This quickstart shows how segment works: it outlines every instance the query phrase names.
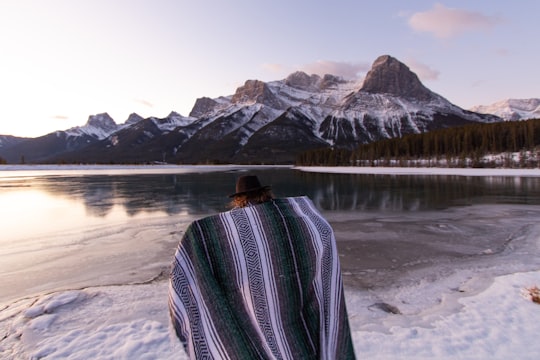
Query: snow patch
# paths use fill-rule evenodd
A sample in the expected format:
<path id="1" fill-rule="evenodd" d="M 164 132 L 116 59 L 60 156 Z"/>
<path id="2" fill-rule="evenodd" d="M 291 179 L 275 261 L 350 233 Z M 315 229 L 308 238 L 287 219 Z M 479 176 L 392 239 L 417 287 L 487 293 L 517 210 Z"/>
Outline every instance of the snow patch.
<path id="1" fill-rule="evenodd" d="M 355 351 L 358 358 L 397 359 L 466 359 L 508 359 L 516 356 L 520 359 L 536 359 L 540 349 L 540 344 L 536 339 L 540 329 L 540 307 L 519 294 L 525 286 L 540 283 L 540 271 L 499 276 L 481 292 L 467 296 L 462 295 L 470 290 L 463 284 L 461 295 L 444 297 L 436 308 L 427 308 L 416 314 L 402 313 L 393 301 L 392 290 L 386 295 L 382 293 L 375 298 L 371 292 L 346 289 L 346 299 Z M 188 359 L 180 343 L 170 332 L 167 308 L 167 281 L 152 284 L 117 286 L 86 290 L 85 302 L 72 301 L 73 306 L 68 311 L 53 315 L 46 314 L 27 322 L 21 321 L 20 314 L 0 323 L 5 330 L 0 355 L 7 359 L 29 358 L 80 359 Z M 422 305 L 431 290 L 425 283 L 397 289 L 402 294 L 408 293 Z M 39 300 L 44 307 L 55 308 L 58 301 L 63 302 L 79 297 L 68 291 Z"/>

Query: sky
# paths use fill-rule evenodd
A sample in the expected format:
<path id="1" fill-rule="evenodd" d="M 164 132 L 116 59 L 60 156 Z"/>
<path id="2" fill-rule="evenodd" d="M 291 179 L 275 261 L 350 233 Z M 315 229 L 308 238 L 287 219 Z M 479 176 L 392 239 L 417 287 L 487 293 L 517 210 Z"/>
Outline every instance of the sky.
<path id="1" fill-rule="evenodd" d="M 540 0 L 441 1 L 285 0 L 263 1 L 251 0 L 0 0 L 0 134 L 33 137 L 86 124 L 89 116 L 106 112 L 119 124 L 125 122 L 132 112 L 144 117 L 165 117 L 172 111 L 188 116 L 197 98 L 232 95 L 248 78 L 266 81 L 279 80 L 298 70 L 321 75 L 329 73 L 361 81 L 379 55 L 391 55 L 407 65 L 427 87 L 464 109 L 477 105 L 488 105 L 504 99 L 540 98 L 540 49 L 538 45 Z"/>

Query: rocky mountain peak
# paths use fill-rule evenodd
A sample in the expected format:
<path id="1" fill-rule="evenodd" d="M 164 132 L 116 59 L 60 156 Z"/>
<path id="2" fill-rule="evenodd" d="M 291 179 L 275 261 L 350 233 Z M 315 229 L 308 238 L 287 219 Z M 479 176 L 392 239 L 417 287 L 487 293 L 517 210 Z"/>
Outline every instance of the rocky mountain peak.
<path id="1" fill-rule="evenodd" d="M 65 131 L 68 137 L 78 137 L 82 135 L 86 135 L 100 140 L 105 138 L 120 128 L 115 122 L 109 115 L 108 113 L 102 113 L 95 115 L 90 115 L 87 122 L 84 126 L 77 126 L 69 129 Z"/>
<path id="2" fill-rule="evenodd" d="M 247 80 L 243 86 L 239 87 L 236 91 L 231 100 L 234 103 L 260 103 L 269 106 L 273 108 L 278 109 L 284 108 L 284 106 L 280 100 L 274 95 L 270 88 L 265 82 L 258 80 Z"/>
<path id="3" fill-rule="evenodd" d="M 422 100 L 428 100 L 432 98 L 433 94 L 430 90 L 423 86 L 416 74 L 411 71 L 407 66 L 396 59 L 388 55 L 383 55 L 376 59 L 372 66 L 371 70 L 367 74 L 360 91 L 371 93 L 376 93 L 389 94 L 400 97 Z"/>
<path id="4" fill-rule="evenodd" d="M 265 82 L 258 80 L 247 80 L 244 85 L 239 87 L 236 91 L 232 98 L 232 102 L 236 103 L 253 101 L 258 102 L 262 102 L 264 96 L 270 92 L 268 87 Z"/>
<path id="5" fill-rule="evenodd" d="M 312 74 L 314 75 L 309 75 L 302 71 L 298 71 L 289 75 L 285 80 L 285 84 L 291 87 L 303 90 L 316 90 L 318 87 L 319 82 L 320 84 L 321 79 L 318 75 Z"/>
<path id="6" fill-rule="evenodd" d="M 104 130 L 107 131 L 113 131 L 117 129 L 117 125 L 114 120 L 110 117 L 108 113 L 100 113 L 102 114 L 93 115 L 89 116 L 86 126 Z"/>
<path id="7" fill-rule="evenodd" d="M 126 124 L 133 124 L 137 123 L 142 120 L 144 120 L 144 118 L 139 115 L 135 113 L 131 113 L 126 121 Z"/>
<path id="8" fill-rule="evenodd" d="M 348 82 L 341 77 L 329 74 L 325 74 L 322 79 L 320 86 L 321 89 L 327 89 L 335 87 L 340 84 L 342 84 Z"/>
<path id="9" fill-rule="evenodd" d="M 341 77 L 329 74 L 325 74 L 322 78 L 318 75 L 315 74 L 309 75 L 306 73 L 301 71 L 297 71 L 289 75 L 285 80 L 285 84 L 291 87 L 307 91 L 318 92 L 318 91 L 336 87 L 341 84 L 348 82 Z"/>
<path id="10" fill-rule="evenodd" d="M 208 97 L 203 97 L 197 99 L 194 106 L 191 111 L 189 115 L 191 117 L 199 117 L 212 111 L 213 111 L 218 104 L 218 102 Z"/>
<path id="11" fill-rule="evenodd" d="M 167 117 L 168 118 L 183 118 L 183 116 L 179 113 L 175 111 L 171 111 Z"/>

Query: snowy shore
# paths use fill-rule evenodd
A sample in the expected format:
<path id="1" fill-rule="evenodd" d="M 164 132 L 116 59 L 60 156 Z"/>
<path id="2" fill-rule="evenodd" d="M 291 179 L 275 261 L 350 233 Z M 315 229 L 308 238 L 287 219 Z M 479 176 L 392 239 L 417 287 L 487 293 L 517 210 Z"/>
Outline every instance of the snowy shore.
<path id="1" fill-rule="evenodd" d="M 346 288 L 347 305 L 357 357 L 372 359 L 536 359 L 540 353 L 540 342 L 536 341 L 540 330 L 540 305 L 529 300 L 525 289 L 540 285 L 540 269 L 535 259 L 540 257 L 540 225 L 534 225 L 521 235 L 519 248 L 502 255 L 503 262 L 486 263 L 485 267 L 495 269 L 487 275 L 474 266 L 465 266 L 445 277 L 417 277 L 415 281 L 386 289 L 372 290 L 361 290 L 351 287 Z M 186 357 L 177 341 L 170 336 L 167 309 L 167 286 L 166 275 L 144 283 L 74 289 L 20 299 L 0 307 L 0 359 L 181 359 Z M 447 169 L 423 168 L 419 169 L 373 168 L 296 168 L 303 171 L 358 173 L 456 175 L 471 176 L 540 176 L 540 169 L 511 171 L 504 169 Z M 208 171 L 220 171 L 223 167 L 206 167 Z M 422 271 L 437 273 L 437 269 L 426 268 Z M 399 309 L 399 314 L 392 313 L 393 305 Z M 338 228 L 341 234 L 348 233 Z"/>
<path id="2" fill-rule="evenodd" d="M 304 167 L 300 166 L 294 168 L 298 170 L 308 172 L 334 173 L 349 174 L 372 174 L 395 175 L 443 175 L 466 176 L 507 176 L 536 177 L 540 177 L 540 169 L 519 169 L 491 168 L 448 168 L 426 167 L 339 167 L 319 167 L 315 166 L 311 167 Z"/>
<path id="3" fill-rule="evenodd" d="M 282 165 L 255 165 L 251 166 L 247 165 L 172 165 L 165 164 L 147 165 L 48 165 L 37 165 L 0 165 L 0 178 L 8 176 L 13 176 L 14 172 L 18 176 L 43 176 L 52 175 L 56 176 L 69 175 L 75 173 L 83 173 L 86 175 L 98 175 L 103 174 L 112 175 L 135 174 L 174 174 L 196 172 L 200 172 L 231 171 L 253 169 L 278 168 L 289 168 L 292 166 Z"/>
<path id="4" fill-rule="evenodd" d="M 152 284 L 102 287 L 68 291 L 20 301 L 1 311 L 0 320 L 3 338 L 0 344 L 0 355 L 2 359 L 186 359 L 182 348 L 169 334 L 166 304 L 167 286 L 164 280 Z M 540 331 L 540 306 L 527 299 L 523 293 L 523 287 L 540 282 L 540 272 L 527 272 L 498 277 L 486 290 L 474 296 L 455 299 L 444 298 L 440 305 L 412 318 L 401 315 L 387 314 L 380 322 L 387 330 L 359 330 L 355 325 L 360 317 L 370 316 L 374 309 L 367 309 L 357 305 L 363 302 L 365 294 L 347 291 L 347 303 L 351 320 L 355 350 L 358 358 L 379 359 L 537 359 L 540 349 L 537 335 Z M 448 307 L 455 308 L 455 312 L 447 314 Z"/>
<path id="5" fill-rule="evenodd" d="M 83 171 L 87 174 L 95 174 L 106 173 L 110 175 L 121 174 L 125 171 L 131 173 L 172 173 L 218 171 L 275 168 L 293 168 L 300 171 L 312 172 L 352 174 L 375 174 L 398 175 L 445 175 L 468 176 L 540 176 L 540 169 L 524 169 L 486 168 L 448 168 L 426 167 L 348 167 L 338 166 L 334 167 L 304 166 L 273 165 L 179 165 L 155 164 L 157 165 L 0 165 L 0 177 L 5 175 L 12 171 L 42 175 L 53 174 L 57 175 L 74 171 Z"/>

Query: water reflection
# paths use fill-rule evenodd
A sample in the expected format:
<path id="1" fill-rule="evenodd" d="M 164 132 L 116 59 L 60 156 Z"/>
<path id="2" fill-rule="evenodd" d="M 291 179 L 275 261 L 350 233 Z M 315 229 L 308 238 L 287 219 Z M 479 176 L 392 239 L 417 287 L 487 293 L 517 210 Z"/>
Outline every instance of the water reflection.
<path id="1" fill-rule="evenodd" d="M 207 173 L 126 175 L 84 175 L 0 178 L 0 217 L 2 221 L 2 236 L 0 240 L 0 277 L 10 291 L 0 294 L 0 300 L 68 284 L 77 287 L 137 280 L 145 281 L 169 266 L 169 260 L 185 227 L 195 218 L 225 210 L 237 177 L 246 173 L 239 170 Z M 466 212 L 459 210 L 441 213 L 434 210 L 456 206 L 490 204 L 519 204 L 540 205 L 540 178 L 429 176 L 351 175 L 306 173 L 288 169 L 251 171 L 266 185 L 271 185 L 277 197 L 308 195 L 336 226 L 336 233 L 345 252 L 342 264 L 351 274 L 349 284 L 366 284 L 365 270 L 379 269 L 376 274 L 369 272 L 370 283 L 391 283 L 382 269 L 392 271 L 400 266 L 457 258 L 464 254 L 475 254 L 505 245 L 512 233 L 526 234 L 531 222 L 536 222 L 538 209 L 513 211 L 493 205 L 494 211 L 485 211 L 486 207 L 473 207 Z M 375 212 L 376 219 L 365 213 L 349 216 L 352 212 Z M 140 267 L 142 257 L 150 266 Z M 358 218 L 365 215 L 364 220 L 358 224 Z"/>
<path id="2" fill-rule="evenodd" d="M 504 203 L 525 204 L 540 204 L 540 178 L 499 177 L 423 176 L 360 175 L 305 173 L 288 169 L 253 171 L 263 183 L 271 185 L 276 196 L 308 195 L 320 209 L 328 211 L 340 210 L 345 211 L 371 210 L 386 211 L 421 211 L 474 204 Z M 229 171 L 225 172 L 148 175 L 125 175 L 111 176 L 103 175 L 60 177 L 43 177 L 3 181 L 0 188 L 0 197 L 10 191 L 26 188 L 44 191 L 54 196 L 84 203 L 88 216 L 105 217 L 116 206 L 122 206 L 129 217 L 144 212 L 163 211 L 170 215 L 184 213 L 198 215 L 218 212 L 228 209 L 228 194 L 233 193 L 235 180 L 243 172 Z"/>
<path id="3" fill-rule="evenodd" d="M 445 176 L 375 175 L 377 174 L 365 175 L 300 173 L 299 176 L 302 180 L 302 187 L 309 190 L 310 195 L 322 210 L 350 210 L 412 211 L 427 210 L 433 210 L 462 205 L 500 203 L 540 204 L 540 179 L 536 178 L 477 177 Z"/>

